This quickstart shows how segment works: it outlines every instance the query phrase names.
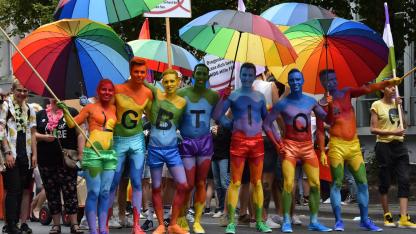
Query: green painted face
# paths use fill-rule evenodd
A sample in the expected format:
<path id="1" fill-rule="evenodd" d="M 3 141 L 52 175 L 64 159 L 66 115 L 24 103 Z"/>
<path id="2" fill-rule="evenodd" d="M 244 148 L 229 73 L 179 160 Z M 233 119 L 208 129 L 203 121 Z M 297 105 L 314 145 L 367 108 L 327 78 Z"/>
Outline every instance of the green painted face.
<path id="1" fill-rule="evenodd" d="M 208 82 L 209 76 L 209 72 L 207 68 L 203 66 L 198 66 L 194 72 L 193 77 L 194 75 L 195 82 L 195 86 L 204 87 L 205 87 L 207 80 Z"/>

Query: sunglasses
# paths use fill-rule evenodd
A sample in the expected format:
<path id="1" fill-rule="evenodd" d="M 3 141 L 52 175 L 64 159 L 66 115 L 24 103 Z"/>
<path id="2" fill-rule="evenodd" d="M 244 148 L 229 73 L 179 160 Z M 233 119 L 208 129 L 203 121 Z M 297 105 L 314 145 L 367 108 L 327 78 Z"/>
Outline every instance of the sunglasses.
<path id="1" fill-rule="evenodd" d="M 16 92 L 20 93 L 24 93 L 24 94 L 28 93 L 28 90 L 26 89 L 16 89 Z"/>

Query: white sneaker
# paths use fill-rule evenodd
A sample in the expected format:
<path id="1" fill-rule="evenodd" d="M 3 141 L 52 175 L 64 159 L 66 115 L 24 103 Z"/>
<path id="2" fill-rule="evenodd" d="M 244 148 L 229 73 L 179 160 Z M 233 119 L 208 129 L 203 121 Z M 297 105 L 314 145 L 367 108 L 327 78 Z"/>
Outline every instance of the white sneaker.
<path id="1" fill-rule="evenodd" d="M 213 214 L 212 218 L 220 218 L 223 214 L 223 212 L 222 211 L 218 211 L 214 214 Z"/>
<path id="2" fill-rule="evenodd" d="M 275 215 L 271 217 L 271 218 L 273 222 L 281 225 L 283 222 L 283 217 L 279 216 L 280 215 Z"/>
<path id="3" fill-rule="evenodd" d="M 79 223 L 79 228 L 82 230 L 89 230 L 89 228 L 87 220 L 85 216 L 81 219 L 80 225 Z"/>
<path id="4" fill-rule="evenodd" d="M 188 212 L 186 215 L 186 219 L 189 221 L 187 222 L 194 223 L 194 218 L 192 214 Z"/>
<path id="5" fill-rule="evenodd" d="M 114 216 L 112 216 L 109 221 L 108 224 L 109 228 L 112 229 L 118 229 L 122 228 L 122 224 L 121 226 L 120 223 L 115 220 Z"/>
<path id="6" fill-rule="evenodd" d="M 251 228 L 255 228 L 256 226 L 256 224 L 255 220 L 250 220 L 249 227 Z"/>
<path id="7" fill-rule="evenodd" d="M 273 229 L 277 229 L 281 227 L 281 225 L 280 224 L 273 221 L 272 218 L 268 217 L 265 223 L 267 226 Z"/>
<path id="8" fill-rule="evenodd" d="M 330 198 L 328 198 L 322 203 L 325 204 L 330 204 L 331 203 Z"/>
<path id="9" fill-rule="evenodd" d="M 302 225 L 302 222 L 299 217 L 300 216 L 294 215 L 292 217 L 292 224 L 297 225 Z"/>

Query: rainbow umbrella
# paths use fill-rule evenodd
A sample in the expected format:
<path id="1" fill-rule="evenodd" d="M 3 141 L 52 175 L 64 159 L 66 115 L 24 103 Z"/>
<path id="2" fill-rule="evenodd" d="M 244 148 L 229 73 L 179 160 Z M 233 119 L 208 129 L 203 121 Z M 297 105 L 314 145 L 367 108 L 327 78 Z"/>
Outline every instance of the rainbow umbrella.
<path id="1" fill-rule="evenodd" d="M 337 17 L 333 13 L 327 10 L 317 6 L 309 4 L 303 3 L 287 2 L 289 3 L 284 3 L 276 5 L 268 9 L 261 14 L 261 16 L 277 25 L 281 25 L 292 26 L 298 24 L 303 23 L 309 20 L 316 19 L 321 19 L 332 18 Z"/>
<path id="2" fill-rule="evenodd" d="M 166 42 L 164 41 L 145 39 L 141 39 L 128 42 L 135 56 L 141 57 L 147 61 L 148 68 L 155 71 L 159 72 L 163 72 L 168 68 L 167 47 Z M 172 68 L 180 72 L 185 76 L 191 77 L 193 72 L 194 67 L 198 64 L 197 60 L 193 55 L 183 48 L 173 44 L 171 44 L 172 58 Z"/>
<path id="3" fill-rule="evenodd" d="M 129 76 L 129 55 L 124 43 L 118 36 L 109 26 L 86 19 L 80 20 L 62 20 L 39 27 L 20 42 L 18 47 L 37 70 L 60 99 L 70 99 L 77 98 L 83 94 L 90 97 L 96 95 L 96 87 L 99 81 L 104 78 L 110 79 L 115 83 L 123 83 Z M 33 72 L 18 53 L 15 53 L 12 58 L 13 69 L 15 75 L 25 87 L 42 96 L 51 96 L 45 88 L 38 80 Z"/>
<path id="4" fill-rule="evenodd" d="M 54 15 L 55 19 L 59 20 L 60 19 L 85 18 L 104 23 L 109 24 L 133 18 L 151 10 L 164 1 L 165 0 L 60 0 Z"/>
<path id="5" fill-rule="evenodd" d="M 195 19 L 180 29 L 179 33 L 181 38 L 190 45 L 200 50 L 229 60 L 241 62 L 250 62 L 258 65 L 267 66 L 282 66 L 294 62 L 297 56 L 293 48 L 288 40 L 274 24 L 259 16 L 246 12 L 231 10 L 216 10 L 201 16 Z"/>
<path id="6" fill-rule="evenodd" d="M 349 86 L 354 87 L 360 86 L 374 80 L 388 62 L 388 49 L 382 38 L 373 30 L 362 23 L 339 18 L 332 19 L 317 19 L 293 26 L 286 30 L 285 34 L 292 44 L 299 56 L 294 64 L 281 68 L 272 67 L 270 69 L 277 80 L 287 85 L 287 74 L 293 68 L 299 68 L 303 73 L 305 78 L 304 91 L 312 94 L 323 93 L 325 89 L 320 85 L 319 76 L 319 72 L 324 69 L 333 69 L 335 70 L 340 88 Z"/>

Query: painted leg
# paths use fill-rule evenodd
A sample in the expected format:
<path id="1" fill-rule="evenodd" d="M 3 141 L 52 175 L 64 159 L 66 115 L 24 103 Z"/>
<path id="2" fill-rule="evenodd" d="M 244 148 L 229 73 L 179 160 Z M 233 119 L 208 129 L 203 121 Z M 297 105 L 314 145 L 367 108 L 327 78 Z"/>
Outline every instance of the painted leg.
<path id="1" fill-rule="evenodd" d="M 101 179 L 100 190 L 99 194 L 98 207 L 98 220 L 100 233 L 104 233 L 102 232 L 105 231 L 108 233 L 107 226 L 108 209 L 110 204 L 109 203 L 109 199 L 110 189 L 113 179 L 114 175 L 114 171 L 112 170 L 105 170 L 100 175 Z"/>
<path id="2" fill-rule="evenodd" d="M 331 169 L 332 179 L 333 179 L 330 191 L 330 197 L 332 209 L 334 214 L 336 223 L 335 226 L 335 230 L 340 231 L 344 230 L 341 214 L 341 195 L 340 191 L 342 186 L 344 174 L 344 168 L 343 162 L 339 163 L 336 166 L 334 161 L 333 163 L 331 158 Z"/>
<path id="3" fill-rule="evenodd" d="M 129 156 L 130 168 L 130 175 L 132 190 L 132 194 L 133 216 L 133 223 L 134 221 L 132 233 L 139 233 L 143 230 L 141 230 L 139 221 L 142 202 L 142 177 L 144 164 L 144 160 L 145 156 L 144 153 L 139 152 L 135 154 Z"/>
<path id="4" fill-rule="evenodd" d="M 172 206 L 172 213 L 170 223 L 168 228 L 168 232 L 170 233 L 177 234 L 185 234 L 188 233 L 177 225 L 177 220 L 179 216 L 180 210 L 184 205 L 185 195 L 189 189 L 188 186 L 186 178 L 185 169 L 184 169 L 183 165 L 177 165 L 179 166 L 169 167 L 170 174 L 171 173 L 176 184 L 176 190 Z"/>
<path id="5" fill-rule="evenodd" d="M 85 176 L 87 187 L 87 195 L 85 207 L 85 212 L 89 228 L 91 234 L 93 234 L 97 233 L 97 228 L 96 224 L 97 216 L 97 207 L 100 190 L 101 176 L 99 170 L 89 169 L 85 171 Z"/>
<path id="6" fill-rule="evenodd" d="M 183 157 L 182 160 L 184 166 L 186 177 L 186 178 L 188 185 L 188 190 L 185 195 L 184 202 L 184 204 L 180 210 L 180 215 L 179 215 L 181 220 L 179 222 L 181 227 L 185 229 L 189 229 L 189 227 L 185 227 L 185 221 L 187 226 L 187 222 L 185 218 L 186 213 L 190 199 L 190 197 L 192 194 L 192 189 L 193 189 L 195 185 L 196 163 L 196 158 L 194 157 Z"/>
<path id="7" fill-rule="evenodd" d="M 196 190 L 194 199 L 195 217 L 195 221 L 193 227 L 194 233 L 205 233 L 205 231 L 201 225 L 201 218 L 204 208 L 206 197 L 206 181 L 208 173 L 211 168 L 210 169 L 211 161 L 211 157 L 209 156 L 200 156 L 197 158 L 196 183 Z"/>
<path id="8" fill-rule="evenodd" d="M 294 183 L 295 172 L 296 164 L 295 160 L 284 159 L 282 162 L 282 171 L 284 180 L 282 196 L 283 212 L 283 217 L 282 232 L 292 232 L 291 222 L 290 215 L 290 211 L 292 203 L 292 194 Z"/>
<path id="9" fill-rule="evenodd" d="M 161 185 L 162 171 L 162 167 L 158 168 L 151 168 L 152 190 L 152 197 L 153 207 L 157 217 L 159 224 L 159 226 L 163 225 L 163 209 L 161 191 Z"/>
<path id="10" fill-rule="evenodd" d="M 112 206 L 114 203 L 115 195 L 119 185 L 124 169 L 126 157 L 124 153 L 122 154 L 117 153 L 118 158 L 116 170 L 115 170 L 113 178 L 110 189 L 109 200 L 109 208 L 110 208 L 108 213 L 110 217 L 111 215 L 112 215 Z M 108 222 L 109 218 L 108 216 L 107 225 L 108 227 Z"/>

